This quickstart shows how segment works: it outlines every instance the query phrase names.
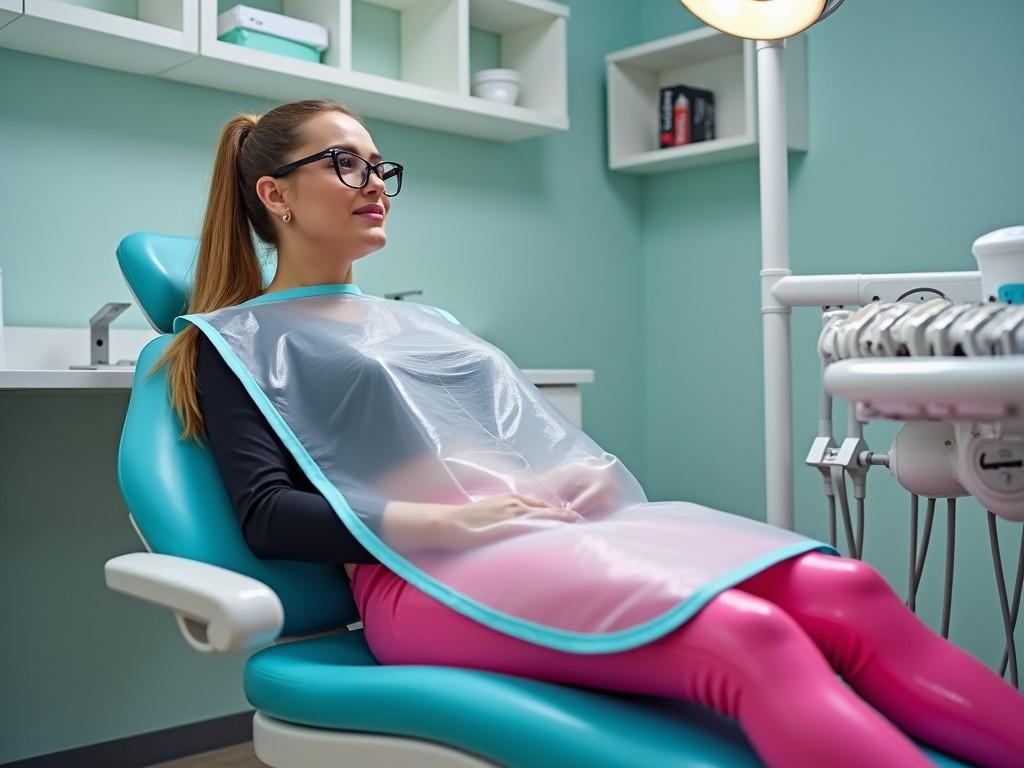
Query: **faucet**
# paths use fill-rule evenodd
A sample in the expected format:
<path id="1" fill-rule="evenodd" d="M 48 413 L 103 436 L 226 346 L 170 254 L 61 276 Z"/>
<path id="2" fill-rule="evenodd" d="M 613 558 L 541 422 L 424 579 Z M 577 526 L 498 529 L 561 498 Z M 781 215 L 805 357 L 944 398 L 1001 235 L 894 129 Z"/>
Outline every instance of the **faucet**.
<path id="1" fill-rule="evenodd" d="M 412 290 L 408 291 L 391 293 L 387 293 L 383 296 L 387 299 L 402 300 L 404 296 L 413 295 L 418 295 L 424 292 L 421 290 Z"/>
<path id="2" fill-rule="evenodd" d="M 96 367 L 109 365 L 109 324 L 130 306 L 131 302 L 108 302 L 99 309 L 90 319 L 90 342 L 91 356 L 90 365 L 74 365 L 69 367 L 73 369 L 95 369 Z M 119 360 L 117 365 L 133 365 L 135 360 Z"/>

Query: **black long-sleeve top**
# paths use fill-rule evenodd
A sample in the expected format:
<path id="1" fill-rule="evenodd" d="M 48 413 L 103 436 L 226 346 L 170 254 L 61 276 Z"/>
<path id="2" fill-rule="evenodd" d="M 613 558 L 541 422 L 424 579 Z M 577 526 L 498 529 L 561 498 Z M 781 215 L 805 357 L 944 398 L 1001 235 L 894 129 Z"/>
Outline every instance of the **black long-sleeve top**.
<path id="1" fill-rule="evenodd" d="M 316 489 L 279 438 L 240 381 L 208 338 L 200 331 L 197 364 L 197 383 L 199 407 L 204 419 L 207 441 L 225 485 L 248 546 L 260 559 L 284 559 L 326 563 L 380 563 L 350 532 L 321 493 Z"/>

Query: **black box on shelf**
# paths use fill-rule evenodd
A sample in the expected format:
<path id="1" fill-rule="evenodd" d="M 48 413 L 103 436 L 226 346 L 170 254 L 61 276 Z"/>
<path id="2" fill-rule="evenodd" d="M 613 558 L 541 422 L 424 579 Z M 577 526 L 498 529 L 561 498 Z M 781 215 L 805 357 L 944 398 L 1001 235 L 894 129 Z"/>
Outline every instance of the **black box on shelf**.
<path id="1" fill-rule="evenodd" d="M 660 122 L 660 148 L 666 148 L 714 139 L 714 96 L 712 92 L 703 89 L 682 85 L 660 88 L 659 100 Z"/>

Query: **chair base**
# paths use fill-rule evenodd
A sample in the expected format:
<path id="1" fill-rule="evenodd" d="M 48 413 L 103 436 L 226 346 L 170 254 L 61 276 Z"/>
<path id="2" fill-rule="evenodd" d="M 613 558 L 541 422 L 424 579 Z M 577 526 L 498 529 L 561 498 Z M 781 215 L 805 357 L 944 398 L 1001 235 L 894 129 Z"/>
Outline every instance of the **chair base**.
<path id="1" fill-rule="evenodd" d="M 345 766 L 372 766 L 376 768 L 489 768 L 499 768 L 496 764 L 484 761 L 477 757 L 432 742 L 372 733 L 338 731 L 297 725 L 270 717 L 257 711 L 253 720 L 253 744 L 256 757 L 271 768 L 339 768 Z"/>

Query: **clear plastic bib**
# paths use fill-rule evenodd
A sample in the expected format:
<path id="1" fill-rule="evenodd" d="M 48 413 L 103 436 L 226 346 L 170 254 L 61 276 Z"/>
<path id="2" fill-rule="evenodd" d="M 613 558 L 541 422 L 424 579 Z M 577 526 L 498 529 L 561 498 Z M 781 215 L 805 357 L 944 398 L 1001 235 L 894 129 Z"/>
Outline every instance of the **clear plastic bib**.
<path id="1" fill-rule="evenodd" d="M 175 319 L 175 333 L 190 321 L 211 339 L 306 474 L 358 540 L 390 570 L 452 608 L 492 628 L 541 645 L 582 654 L 620 651 L 650 642 L 685 622 L 716 594 L 779 561 L 813 549 L 838 555 L 834 548 L 791 531 L 687 502 L 650 502 L 630 470 L 566 418 L 501 350 L 481 339 L 441 310 L 414 302 L 388 300 L 363 294 L 354 284 L 334 284 L 273 292 L 236 306 Z M 522 493 L 579 513 L 575 521 L 530 514 L 474 525 L 396 527 L 388 516 L 394 501 L 458 506 L 502 493 Z"/>

